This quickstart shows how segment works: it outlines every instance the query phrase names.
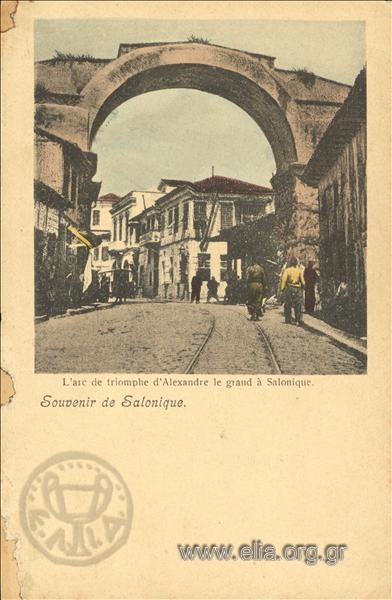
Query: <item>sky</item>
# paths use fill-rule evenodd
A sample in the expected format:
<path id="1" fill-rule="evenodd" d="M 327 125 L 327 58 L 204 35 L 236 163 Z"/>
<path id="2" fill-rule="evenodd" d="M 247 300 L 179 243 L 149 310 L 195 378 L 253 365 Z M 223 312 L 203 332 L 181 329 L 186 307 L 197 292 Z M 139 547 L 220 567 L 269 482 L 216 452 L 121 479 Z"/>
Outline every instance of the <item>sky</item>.
<path id="1" fill-rule="evenodd" d="M 220 97 L 194 90 L 179 89 L 150 92 L 127 101 L 111 113 L 98 132 L 92 148 L 98 155 L 98 170 L 94 179 L 102 182 L 101 193 L 114 192 L 121 196 L 132 190 L 156 188 L 161 178 L 199 180 L 209 176 L 214 164 L 215 174 L 237 178 L 267 186 L 276 168 L 271 149 L 262 131 L 248 115 L 235 105 Z M 184 41 L 192 35 L 209 39 L 212 43 L 276 57 L 275 67 L 289 69 L 304 67 L 318 75 L 351 85 L 365 63 L 365 26 L 363 22 L 338 21 L 324 22 L 297 21 L 161 20 L 68 20 L 41 20 L 36 22 L 35 37 L 35 60 L 51 59 L 56 51 L 86 54 L 101 58 L 116 58 L 119 43 L 159 41 Z"/>

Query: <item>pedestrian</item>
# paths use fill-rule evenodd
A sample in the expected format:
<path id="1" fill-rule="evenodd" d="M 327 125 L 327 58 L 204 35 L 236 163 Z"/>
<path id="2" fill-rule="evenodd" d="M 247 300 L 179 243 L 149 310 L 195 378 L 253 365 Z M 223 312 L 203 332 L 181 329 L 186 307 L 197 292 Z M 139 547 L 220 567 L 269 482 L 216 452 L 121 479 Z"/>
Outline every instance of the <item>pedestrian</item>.
<path id="1" fill-rule="evenodd" d="M 211 299 L 215 299 L 218 303 L 219 302 L 218 293 L 218 287 L 219 285 L 214 276 L 208 281 L 207 286 L 208 291 L 207 296 L 207 302 L 210 302 Z"/>
<path id="2" fill-rule="evenodd" d="M 136 285 L 134 280 L 132 280 L 129 285 L 129 295 L 131 299 L 135 299 L 136 297 Z"/>
<path id="3" fill-rule="evenodd" d="M 71 276 L 70 295 L 70 303 L 71 307 L 75 308 L 79 308 L 81 306 L 82 300 L 83 281 L 80 279 L 83 278 L 83 274 L 78 274 L 76 265 Z"/>
<path id="4" fill-rule="evenodd" d="M 318 279 L 318 275 L 316 271 L 313 266 L 315 262 L 311 261 L 308 261 L 308 266 L 304 269 L 305 292 L 305 311 L 309 314 L 313 314 L 316 302 L 315 287 Z"/>
<path id="5" fill-rule="evenodd" d="M 200 294 L 202 283 L 202 279 L 200 275 L 199 270 L 193 277 L 191 281 L 191 304 L 195 299 L 196 303 L 196 304 L 200 302 Z"/>
<path id="6" fill-rule="evenodd" d="M 104 274 L 103 273 L 100 284 L 99 297 L 100 301 L 106 303 L 109 301 L 110 289 L 109 281 L 106 275 Z"/>
<path id="7" fill-rule="evenodd" d="M 335 306 L 335 315 L 333 316 L 334 320 L 338 327 L 340 327 L 345 330 L 350 330 L 354 316 L 352 308 L 353 303 L 350 299 L 349 287 L 345 279 L 340 282 L 340 283 L 336 292 L 333 305 Z"/>
<path id="8" fill-rule="evenodd" d="M 287 263 L 287 267 L 282 274 L 281 283 L 281 290 L 284 295 L 284 305 L 285 323 L 289 325 L 292 321 L 292 308 L 294 308 L 295 319 L 298 325 L 302 325 L 302 290 L 305 286 L 305 283 L 303 273 L 299 266 L 296 258 L 292 257 Z"/>
<path id="9" fill-rule="evenodd" d="M 228 304 L 236 304 L 237 302 L 236 297 L 237 299 L 238 276 L 234 271 L 229 271 L 225 292 L 224 302 Z"/>
<path id="10" fill-rule="evenodd" d="M 266 282 L 265 273 L 263 268 L 258 260 L 254 259 L 247 270 L 247 307 L 251 322 L 252 321 L 259 321 L 262 313 L 263 296 L 266 288 Z"/>
<path id="11" fill-rule="evenodd" d="M 114 271 L 113 288 L 113 293 L 115 297 L 115 301 L 114 304 L 122 304 L 125 299 L 126 293 L 124 283 L 124 279 L 121 268 Z"/>
<path id="12" fill-rule="evenodd" d="M 122 294 L 123 302 L 126 303 L 126 301 L 129 296 L 129 270 L 127 269 L 122 269 L 121 274 L 121 280 Z"/>

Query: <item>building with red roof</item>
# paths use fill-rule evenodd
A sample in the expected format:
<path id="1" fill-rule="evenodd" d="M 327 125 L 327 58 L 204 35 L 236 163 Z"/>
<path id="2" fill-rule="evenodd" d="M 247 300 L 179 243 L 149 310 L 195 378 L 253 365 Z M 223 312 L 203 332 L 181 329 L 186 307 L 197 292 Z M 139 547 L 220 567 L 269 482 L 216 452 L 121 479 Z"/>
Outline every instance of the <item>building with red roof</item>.
<path id="1" fill-rule="evenodd" d="M 206 283 L 213 276 L 219 283 L 218 293 L 223 297 L 228 274 L 233 266 L 228 262 L 227 249 L 227 242 L 220 234 L 224 230 L 240 224 L 250 222 L 274 211 L 273 193 L 271 188 L 231 178 L 216 175 L 199 181 L 191 182 L 186 180 L 162 179 L 157 189 L 165 194 L 157 200 L 152 214 L 150 208 L 140 219 L 140 232 L 139 283 L 145 295 L 150 296 L 158 295 L 164 298 L 188 298 L 191 278 L 198 272 Z M 235 266 L 240 275 L 243 267 L 240 259 Z M 202 286 L 202 297 L 208 293 L 205 282 Z"/>

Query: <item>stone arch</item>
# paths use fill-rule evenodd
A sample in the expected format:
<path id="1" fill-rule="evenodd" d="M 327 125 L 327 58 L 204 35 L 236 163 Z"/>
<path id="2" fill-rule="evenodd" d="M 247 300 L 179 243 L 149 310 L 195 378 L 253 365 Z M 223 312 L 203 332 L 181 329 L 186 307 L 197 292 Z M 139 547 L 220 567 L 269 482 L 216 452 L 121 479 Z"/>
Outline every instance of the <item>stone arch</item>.
<path id="1" fill-rule="evenodd" d="M 271 182 L 275 195 L 275 209 L 281 248 L 304 248 L 312 259 L 317 247 L 318 233 L 318 216 L 317 191 L 301 182 L 301 174 L 316 145 L 349 92 L 350 86 L 319 77 L 303 69 L 288 71 L 274 67 L 275 58 L 210 44 L 178 42 L 165 43 L 121 44 L 117 59 L 80 60 L 76 57 L 61 61 L 55 60 L 43 61 L 36 65 L 36 84 L 42 93 L 36 95 L 36 126 L 75 144 L 84 152 L 90 153 L 94 136 L 111 111 L 130 98 L 155 90 L 182 88 L 194 89 L 221 96 L 244 110 L 258 125 L 265 134 L 274 154 L 277 171 Z"/>
<path id="2" fill-rule="evenodd" d="M 264 133 L 272 149 L 278 171 L 283 170 L 300 159 L 298 148 L 298 139 L 302 135 L 297 126 L 296 105 L 290 106 L 290 98 L 265 62 L 256 59 L 241 52 L 209 45 L 191 44 L 169 44 L 157 47 L 149 46 L 133 50 L 121 56 L 104 67 L 92 78 L 81 92 L 82 100 L 80 107 L 86 110 L 89 116 L 88 141 L 90 147 L 99 128 L 111 112 L 126 100 L 148 92 L 165 89 L 184 88 L 194 89 L 220 96 L 240 107 L 254 120 Z"/>

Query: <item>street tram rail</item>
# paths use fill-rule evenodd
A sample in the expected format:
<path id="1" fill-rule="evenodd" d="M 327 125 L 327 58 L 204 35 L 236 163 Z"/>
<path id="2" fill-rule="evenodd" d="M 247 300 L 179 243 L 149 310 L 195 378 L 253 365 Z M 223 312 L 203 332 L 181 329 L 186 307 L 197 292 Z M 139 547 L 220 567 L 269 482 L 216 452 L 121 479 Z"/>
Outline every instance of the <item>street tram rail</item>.
<path id="1" fill-rule="evenodd" d="M 260 337 L 262 344 L 270 362 L 273 374 L 282 374 L 282 371 L 267 335 L 262 327 L 261 323 L 257 323 L 256 327 Z M 216 320 L 212 315 L 212 320 L 209 328 L 201 343 L 188 364 L 185 371 L 186 374 L 194 374 L 194 369 L 198 362 L 215 329 Z"/>
<path id="2" fill-rule="evenodd" d="M 215 328 L 215 318 L 216 317 L 212 316 L 211 324 L 199 347 L 194 354 L 192 358 L 188 364 L 185 371 L 186 374 L 193 374 L 193 370 L 199 359 L 206 345 L 210 339 L 213 332 Z"/>
<path id="3" fill-rule="evenodd" d="M 270 360 L 271 366 L 273 370 L 272 374 L 276 374 L 278 375 L 283 373 L 273 349 L 268 337 L 262 326 L 261 322 L 256 322 L 256 328 L 258 332 L 266 353 Z"/>
<path id="4" fill-rule="evenodd" d="M 275 374 L 282 374 L 282 371 L 280 367 L 272 347 L 268 338 L 261 324 L 257 322 L 257 329 L 266 351 L 268 355 Z"/>

